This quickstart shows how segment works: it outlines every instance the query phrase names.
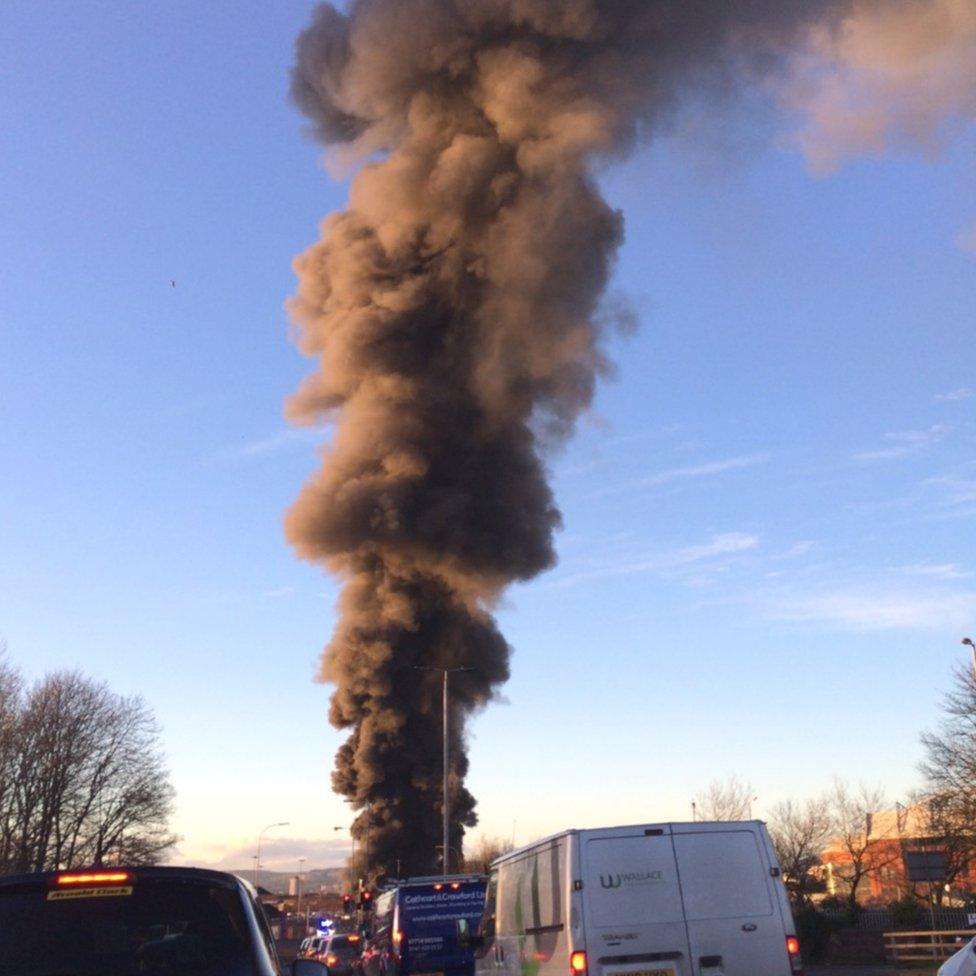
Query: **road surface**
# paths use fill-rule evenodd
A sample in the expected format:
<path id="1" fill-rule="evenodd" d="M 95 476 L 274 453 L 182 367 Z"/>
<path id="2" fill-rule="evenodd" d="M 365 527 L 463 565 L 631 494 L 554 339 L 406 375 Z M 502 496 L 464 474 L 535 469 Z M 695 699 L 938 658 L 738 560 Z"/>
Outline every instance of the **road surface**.
<path id="1" fill-rule="evenodd" d="M 914 969 L 900 969 L 884 966 L 807 966 L 806 971 L 809 976 L 934 976 L 937 967 Z"/>

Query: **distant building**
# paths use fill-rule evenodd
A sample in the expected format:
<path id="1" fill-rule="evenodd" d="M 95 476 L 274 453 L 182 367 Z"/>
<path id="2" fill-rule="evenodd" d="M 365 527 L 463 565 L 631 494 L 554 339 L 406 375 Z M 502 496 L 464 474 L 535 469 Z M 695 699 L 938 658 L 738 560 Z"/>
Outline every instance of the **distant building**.
<path id="1" fill-rule="evenodd" d="M 926 802 L 922 802 L 907 806 L 897 806 L 895 810 L 877 811 L 866 816 L 865 831 L 854 846 L 865 851 L 863 862 L 867 869 L 857 888 L 857 901 L 864 906 L 881 906 L 911 894 L 927 901 L 933 897 L 940 903 L 963 903 L 976 889 L 976 859 L 972 859 L 956 838 L 945 835 L 945 830 L 932 826 L 936 822 Z M 852 856 L 838 837 L 821 854 L 822 874 L 827 896 L 846 898 L 850 889 L 846 879 L 851 878 Z M 913 851 L 941 852 L 947 855 L 951 875 L 947 883 L 909 882 L 904 855 Z"/>

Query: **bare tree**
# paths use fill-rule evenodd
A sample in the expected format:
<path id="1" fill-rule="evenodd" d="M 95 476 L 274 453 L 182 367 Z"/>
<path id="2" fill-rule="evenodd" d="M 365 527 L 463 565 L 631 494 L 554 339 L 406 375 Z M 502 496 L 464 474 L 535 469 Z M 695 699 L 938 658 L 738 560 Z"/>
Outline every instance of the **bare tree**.
<path id="1" fill-rule="evenodd" d="M 768 824 L 770 832 L 786 885 L 794 901 L 801 906 L 808 904 L 810 894 L 816 883 L 812 873 L 821 862 L 821 855 L 829 843 L 831 828 L 831 817 L 830 804 L 826 795 L 809 799 L 803 803 L 790 799 L 773 806 Z"/>
<path id="2" fill-rule="evenodd" d="M 465 870 L 474 873 L 487 873 L 492 862 L 501 855 L 513 849 L 512 843 L 499 837 L 490 837 L 486 835 L 481 835 L 471 851 L 465 853 Z"/>
<path id="3" fill-rule="evenodd" d="M 18 720 L 22 690 L 22 682 L 19 673 L 6 661 L 6 645 L 0 642 L 0 871 L 11 862 L 15 829 L 15 821 L 13 816 L 14 774 L 17 767 L 17 753 L 16 744 Z"/>
<path id="4" fill-rule="evenodd" d="M 841 860 L 834 868 L 834 876 L 845 886 L 849 908 L 854 912 L 858 907 L 858 888 L 871 871 L 878 870 L 900 859 L 901 853 L 897 831 L 889 821 L 879 820 L 876 815 L 885 809 L 885 798 L 881 788 L 871 788 L 862 783 L 855 790 L 838 778 L 830 795 L 831 826 L 834 843 L 841 853 Z"/>
<path id="5" fill-rule="evenodd" d="M 5 758 L 4 788 L 0 791 L 1 867 L 27 872 L 59 867 L 113 863 L 151 863 L 176 841 L 167 828 L 173 794 L 158 747 L 159 729 L 143 700 L 115 695 L 108 687 L 72 671 L 47 675 L 24 694 L 18 694 L 8 716 L 10 742 Z"/>
<path id="6" fill-rule="evenodd" d="M 936 733 L 922 733 L 921 739 L 926 755 L 920 767 L 927 784 L 927 793 L 942 797 L 963 798 L 976 803 L 976 676 L 969 667 L 957 669 L 954 675 L 954 688 L 945 695 L 942 706 L 944 717 Z"/>
<path id="7" fill-rule="evenodd" d="M 922 733 L 921 740 L 926 755 L 919 769 L 925 778 L 925 831 L 946 855 L 947 873 L 946 883 L 951 884 L 976 857 L 976 676 L 970 666 L 956 668 L 953 677 L 953 687 L 945 696 L 942 703 L 943 718 L 935 732 Z"/>
<path id="8" fill-rule="evenodd" d="M 751 819 L 754 798 L 752 784 L 741 782 L 735 774 L 724 780 L 713 780 L 704 791 L 696 796 L 694 802 L 697 817 L 706 820 L 734 821 Z"/>

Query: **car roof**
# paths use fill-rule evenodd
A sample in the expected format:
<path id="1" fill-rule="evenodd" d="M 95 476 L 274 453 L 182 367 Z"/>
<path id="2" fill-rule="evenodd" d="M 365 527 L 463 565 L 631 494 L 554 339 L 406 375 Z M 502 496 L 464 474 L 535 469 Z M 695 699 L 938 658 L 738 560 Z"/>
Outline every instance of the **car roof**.
<path id="1" fill-rule="evenodd" d="M 177 866 L 114 866 L 109 867 L 87 868 L 8 875 L 0 877 L 0 888 L 35 884 L 48 886 L 57 876 L 69 873 L 116 872 L 129 871 L 136 881 L 146 879 L 192 880 L 214 883 L 224 886 L 235 886 L 242 885 L 252 891 L 252 886 L 244 879 L 229 873 L 207 869 Z"/>

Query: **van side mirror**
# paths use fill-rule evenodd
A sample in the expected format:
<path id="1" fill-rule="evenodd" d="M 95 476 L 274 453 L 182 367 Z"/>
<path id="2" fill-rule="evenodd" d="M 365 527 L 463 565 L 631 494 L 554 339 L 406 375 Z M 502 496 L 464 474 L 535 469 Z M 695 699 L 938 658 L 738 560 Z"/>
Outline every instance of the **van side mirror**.
<path id="1" fill-rule="evenodd" d="M 472 933 L 468 919 L 464 918 L 460 918 L 456 920 L 456 933 L 458 945 L 463 949 L 480 949 L 484 944 L 484 937 Z"/>

